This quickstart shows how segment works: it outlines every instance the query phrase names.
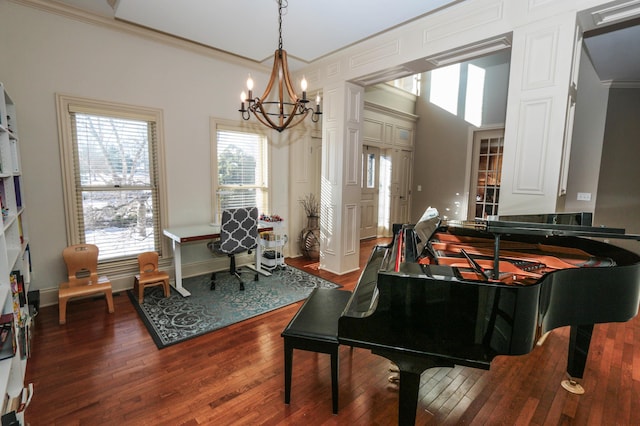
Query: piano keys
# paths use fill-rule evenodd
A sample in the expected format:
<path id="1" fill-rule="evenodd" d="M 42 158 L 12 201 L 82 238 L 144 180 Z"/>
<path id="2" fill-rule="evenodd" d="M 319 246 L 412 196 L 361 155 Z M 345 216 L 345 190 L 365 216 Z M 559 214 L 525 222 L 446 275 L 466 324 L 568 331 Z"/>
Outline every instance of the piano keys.
<path id="1" fill-rule="evenodd" d="M 637 314 L 640 301 L 640 256 L 597 239 L 634 239 L 640 241 L 640 236 L 625 234 L 624 230 L 571 224 L 494 221 L 479 221 L 443 224 L 431 212 L 415 225 L 397 226 L 392 244 L 374 247 L 350 300 L 339 319 L 338 340 L 342 344 L 365 348 L 394 362 L 400 370 L 399 425 L 413 424 L 415 419 L 420 376 L 425 369 L 458 365 L 487 369 L 497 355 L 520 355 L 529 353 L 544 334 L 558 327 L 570 326 L 566 389 L 580 391 L 577 380 L 583 376 L 594 324 L 628 321 Z"/>

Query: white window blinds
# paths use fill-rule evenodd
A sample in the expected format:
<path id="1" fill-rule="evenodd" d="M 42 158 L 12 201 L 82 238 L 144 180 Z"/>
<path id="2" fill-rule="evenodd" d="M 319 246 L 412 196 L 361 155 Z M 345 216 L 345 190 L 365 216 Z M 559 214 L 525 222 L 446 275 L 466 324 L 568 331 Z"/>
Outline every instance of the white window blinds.
<path id="1" fill-rule="evenodd" d="M 216 193 L 218 213 L 218 218 L 223 209 L 250 206 L 257 206 L 261 213 L 268 211 L 268 185 L 267 144 L 266 138 L 260 134 L 218 129 L 216 135 L 216 142 L 218 174 L 218 185 Z"/>
<path id="2" fill-rule="evenodd" d="M 100 260 L 108 260 L 135 256 L 143 251 L 157 251 L 161 254 L 157 163 L 156 136 L 156 125 L 153 121 L 70 111 L 73 144 L 76 211 L 80 241 L 97 245 L 100 250 Z"/>

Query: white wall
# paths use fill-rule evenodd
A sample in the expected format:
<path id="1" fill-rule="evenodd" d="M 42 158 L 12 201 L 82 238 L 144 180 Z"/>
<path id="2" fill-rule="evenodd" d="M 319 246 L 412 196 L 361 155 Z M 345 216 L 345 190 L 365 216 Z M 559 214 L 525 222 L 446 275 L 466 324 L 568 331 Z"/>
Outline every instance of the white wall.
<path id="1" fill-rule="evenodd" d="M 465 204 L 468 197 L 466 193 L 469 185 L 467 172 L 469 165 L 468 159 L 470 138 L 475 127 L 464 120 L 464 92 L 460 94 L 459 111 L 458 115 L 454 115 L 429 102 L 429 72 L 423 76 L 423 94 L 417 101 L 416 114 L 420 117 L 417 124 L 411 215 L 412 221 L 416 221 L 428 206 L 437 208 L 441 216 L 447 215 L 449 219 L 466 220 L 466 211 L 457 208 L 457 203 Z M 508 53 L 498 53 L 503 59 L 497 62 L 489 62 L 486 58 L 481 61 L 471 61 L 486 69 L 484 92 L 483 124 L 489 125 L 504 124 L 509 72 Z M 416 191 L 419 184 L 422 191 Z"/>
<path id="2" fill-rule="evenodd" d="M 609 92 L 609 88 L 601 82 L 587 54 L 583 51 L 581 56 L 578 83 L 578 90 L 574 121 L 567 185 L 567 192 L 564 198 L 564 212 L 594 212 L 596 204 L 600 163 Z M 577 192 L 589 193 L 592 197 L 590 201 L 577 200 Z"/>
<path id="3" fill-rule="evenodd" d="M 152 39 L 114 30 L 107 26 L 91 24 L 9 2 L 0 2 L 0 78 L 16 104 L 24 180 L 24 187 L 34 270 L 32 288 L 55 289 L 66 274 L 60 251 L 67 245 L 55 104 L 54 97 L 56 92 L 103 100 L 163 109 L 169 213 L 168 224 L 174 226 L 211 222 L 210 116 L 239 121 L 238 99 L 249 69 L 236 60 L 227 62 L 218 59 L 214 56 L 176 47 Z M 288 150 L 286 146 L 273 148 L 272 179 L 283 182 L 288 174 Z M 210 255 L 204 246 L 194 245 L 185 252 L 186 263 L 210 260 Z M 286 212 L 288 208 L 287 190 L 274 192 L 272 202 L 278 211 Z M 251 68 L 257 87 L 264 87 L 268 75 Z M 122 280 L 123 285 L 132 286 L 132 276 Z"/>
<path id="4" fill-rule="evenodd" d="M 640 182 L 640 169 L 638 162 L 640 131 L 640 87 L 626 89 L 618 88 L 610 88 L 604 137 L 596 206 L 594 217 L 594 225 L 600 225 L 625 228 L 627 233 L 640 234 L 640 191 L 638 182 Z M 636 241 L 612 241 L 611 243 L 628 249 L 640 254 L 640 244 Z"/>

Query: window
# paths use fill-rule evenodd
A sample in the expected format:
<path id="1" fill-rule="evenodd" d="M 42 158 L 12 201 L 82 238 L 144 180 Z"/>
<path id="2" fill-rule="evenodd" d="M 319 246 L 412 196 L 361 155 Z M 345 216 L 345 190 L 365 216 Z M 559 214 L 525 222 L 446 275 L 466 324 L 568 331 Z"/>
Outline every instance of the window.
<path id="1" fill-rule="evenodd" d="M 163 190 L 160 168 L 161 153 L 158 128 L 161 121 L 161 111 L 67 97 L 59 95 L 57 99 L 60 124 L 62 130 L 61 145 L 69 244 L 88 243 L 98 245 L 100 252 L 99 261 L 132 260 L 141 252 L 155 251 L 162 255 L 162 213 L 164 209 L 161 202 Z"/>
<path id="2" fill-rule="evenodd" d="M 460 79 L 460 64 L 454 64 L 441 68 L 435 69 L 431 71 L 431 79 L 429 101 L 454 115 L 458 115 L 458 99 Z"/>
<path id="3" fill-rule="evenodd" d="M 223 209 L 251 206 L 257 206 L 261 213 L 269 212 L 268 155 L 268 143 L 266 135 L 260 131 L 252 128 L 237 128 L 216 124 L 215 129 L 215 142 L 212 150 L 215 154 L 215 175 L 213 184 L 214 192 L 214 219 L 219 218 Z"/>
<path id="4" fill-rule="evenodd" d="M 472 171 L 472 193 L 474 198 L 469 205 L 474 206 L 472 212 L 475 218 L 485 218 L 498 215 L 498 208 L 500 192 L 501 174 L 503 154 L 504 136 L 504 129 L 479 131 L 474 133 L 474 163 Z"/>
<path id="5" fill-rule="evenodd" d="M 460 93 L 464 98 L 464 103 L 461 107 L 464 118 L 467 122 L 477 127 L 482 126 L 482 120 L 484 100 L 484 91 L 486 70 L 471 63 L 462 63 L 435 69 L 430 72 L 429 101 L 454 115 L 458 116 Z"/>
<path id="6" fill-rule="evenodd" d="M 478 127 L 482 125 L 482 117 L 484 97 L 485 70 L 472 64 L 468 64 L 467 73 L 467 81 L 465 107 L 465 120 L 471 124 Z"/>

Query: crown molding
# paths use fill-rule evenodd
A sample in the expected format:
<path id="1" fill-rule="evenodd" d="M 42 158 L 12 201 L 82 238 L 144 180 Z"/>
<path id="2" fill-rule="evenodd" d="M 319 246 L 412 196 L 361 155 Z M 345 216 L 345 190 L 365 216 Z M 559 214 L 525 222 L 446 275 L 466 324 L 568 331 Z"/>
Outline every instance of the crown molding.
<path id="1" fill-rule="evenodd" d="M 365 111 L 370 111 L 382 113 L 391 116 L 402 119 L 407 120 L 414 122 L 418 121 L 419 117 L 417 115 L 402 111 L 382 105 L 369 101 L 364 101 L 364 107 Z"/>
<path id="2" fill-rule="evenodd" d="M 640 89 L 640 81 L 620 81 L 606 80 L 601 83 L 610 89 Z"/>
<path id="3" fill-rule="evenodd" d="M 612 6 L 597 9 L 592 11 L 591 14 L 594 25 L 597 27 L 604 25 L 608 25 L 613 23 L 638 17 L 640 14 L 640 0 L 631 0 Z"/>

